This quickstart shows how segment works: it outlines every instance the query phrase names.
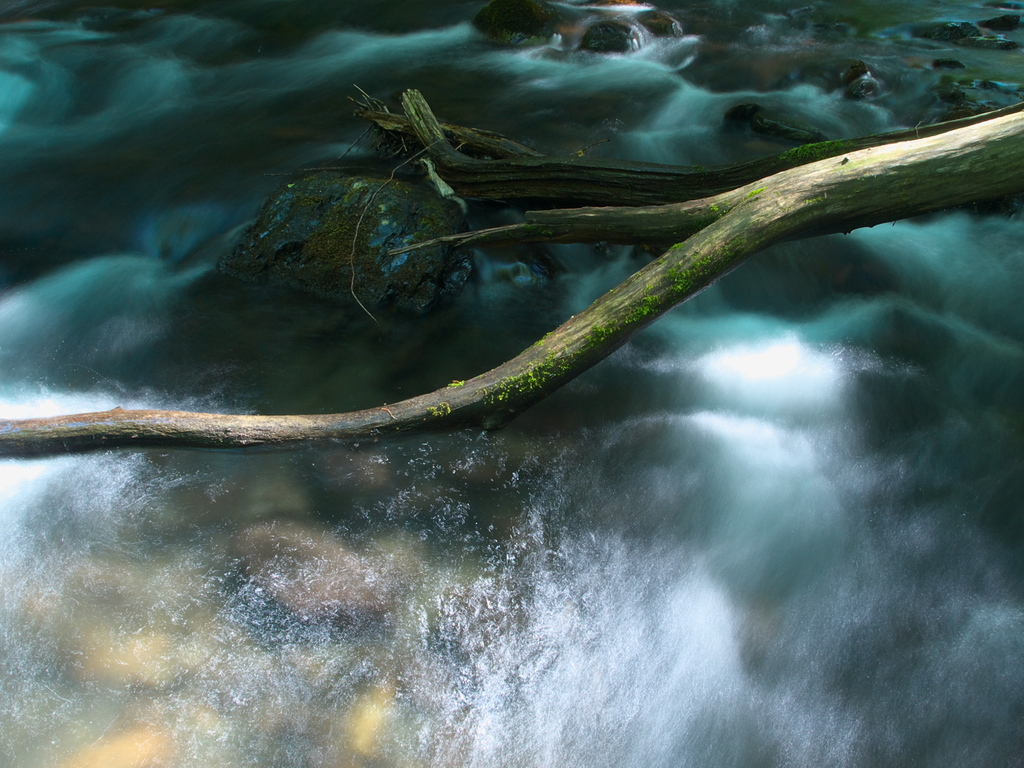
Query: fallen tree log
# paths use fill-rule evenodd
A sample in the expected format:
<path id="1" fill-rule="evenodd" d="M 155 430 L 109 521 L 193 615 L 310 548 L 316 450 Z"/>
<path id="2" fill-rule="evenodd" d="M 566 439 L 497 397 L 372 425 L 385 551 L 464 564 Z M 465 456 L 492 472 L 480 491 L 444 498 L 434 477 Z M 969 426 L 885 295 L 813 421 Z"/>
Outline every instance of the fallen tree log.
<path id="1" fill-rule="evenodd" d="M 116 409 L 106 412 L 21 420 L 0 420 L 0 456 L 24 456 L 132 446 L 169 446 L 207 448 L 231 448 L 325 439 L 353 440 L 411 431 L 436 431 L 460 427 L 499 428 L 622 346 L 629 338 L 769 244 L 809 231 L 852 229 L 1024 190 L 1024 114 L 1015 111 L 929 137 L 878 146 L 796 167 L 693 204 L 696 234 L 673 247 L 513 359 L 479 376 L 397 403 L 344 414 L 263 416 Z"/>
<path id="2" fill-rule="evenodd" d="M 436 165 L 438 174 L 462 197 L 499 200 L 525 200 L 584 206 L 644 206 L 686 201 L 707 197 L 744 186 L 762 178 L 800 165 L 873 147 L 938 135 L 1024 110 L 1024 102 L 987 114 L 861 138 L 833 140 L 800 146 L 777 155 L 720 167 L 680 166 L 591 158 L 580 154 L 563 157 L 541 155 L 525 148 L 520 150 L 499 141 L 511 142 L 496 134 L 480 134 L 488 137 L 493 149 L 489 154 L 483 140 L 466 133 L 469 129 L 443 124 L 425 135 L 424 126 L 437 123 L 420 93 L 411 90 L 402 96 L 406 117 L 387 112 L 363 110 L 358 113 L 385 131 L 417 140 L 417 149 L 426 151 Z M 491 155 L 490 160 L 468 155 L 454 148 L 450 142 L 464 143 L 476 154 Z"/>

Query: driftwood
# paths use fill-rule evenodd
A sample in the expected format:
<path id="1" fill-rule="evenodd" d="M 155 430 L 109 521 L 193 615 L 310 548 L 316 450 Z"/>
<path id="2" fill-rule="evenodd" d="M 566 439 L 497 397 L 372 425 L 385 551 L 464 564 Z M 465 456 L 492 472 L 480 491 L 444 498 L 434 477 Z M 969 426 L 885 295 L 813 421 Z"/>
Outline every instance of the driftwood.
<path id="1" fill-rule="evenodd" d="M 0 455 L 23 456 L 124 446 L 169 446 L 211 448 L 230 448 L 324 439 L 360 439 L 410 431 L 436 431 L 459 427 L 498 428 L 619 348 L 633 335 L 768 245 L 810 231 L 848 230 L 1024 190 L 1024 114 L 1012 109 L 925 137 L 881 144 L 788 169 L 733 189 L 659 211 L 649 209 L 615 211 L 612 215 L 631 225 L 666 215 L 663 232 L 677 241 L 665 253 L 513 359 L 481 375 L 408 400 L 345 414 L 264 416 L 121 410 L 38 419 L 0 420 Z M 407 114 L 426 145 L 444 157 L 447 142 L 421 96 L 413 92 L 406 95 Z"/>

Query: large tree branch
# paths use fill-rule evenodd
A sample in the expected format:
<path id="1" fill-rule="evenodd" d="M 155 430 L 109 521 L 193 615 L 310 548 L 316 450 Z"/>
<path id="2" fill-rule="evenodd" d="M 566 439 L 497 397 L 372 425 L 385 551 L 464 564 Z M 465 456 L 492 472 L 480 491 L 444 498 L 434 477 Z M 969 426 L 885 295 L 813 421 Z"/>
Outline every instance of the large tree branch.
<path id="1" fill-rule="evenodd" d="M 114 411 L 39 419 L 0 420 L 0 455 L 21 456 L 124 446 L 165 446 L 231 448 L 323 439 L 357 439 L 407 431 L 425 431 L 467 426 L 491 429 L 501 426 L 619 348 L 631 336 L 769 244 L 810 229 L 835 230 L 865 226 L 1024 190 L 1024 114 L 1006 114 L 935 136 L 870 148 L 787 170 L 706 201 L 704 227 L 687 240 L 676 245 L 510 361 L 472 379 L 394 404 L 345 414 L 281 416 L 203 414 L 168 411 Z"/>
<path id="2" fill-rule="evenodd" d="M 648 206 L 704 198 L 744 186 L 767 176 L 812 162 L 869 148 L 939 135 L 996 117 L 1024 111 L 1024 103 L 1013 105 L 993 113 L 866 137 L 822 142 L 798 147 L 777 155 L 728 166 L 708 167 L 687 167 L 594 158 L 578 155 L 565 157 L 547 156 L 528 156 L 510 151 L 487 160 L 471 157 L 456 150 L 449 141 L 453 126 L 442 127 L 419 91 L 411 90 L 403 94 L 402 101 L 406 116 L 404 122 L 389 112 L 387 122 L 380 123 L 405 135 L 414 134 L 436 164 L 438 174 L 459 194 L 466 197 L 503 200 L 557 201 L 559 205 L 622 206 Z M 364 113 L 366 117 L 373 120 L 373 113 Z"/>

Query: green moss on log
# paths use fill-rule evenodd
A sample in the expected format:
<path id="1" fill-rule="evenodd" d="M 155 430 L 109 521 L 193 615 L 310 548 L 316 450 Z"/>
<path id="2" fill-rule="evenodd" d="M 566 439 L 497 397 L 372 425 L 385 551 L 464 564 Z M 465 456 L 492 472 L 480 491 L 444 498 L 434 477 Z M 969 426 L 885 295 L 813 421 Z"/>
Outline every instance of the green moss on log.
<path id="1" fill-rule="evenodd" d="M 853 147 L 853 142 L 846 140 L 833 140 L 813 143 L 794 148 L 779 155 L 778 159 L 786 163 L 803 164 L 813 162 L 835 156 L 849 150 Z"/>

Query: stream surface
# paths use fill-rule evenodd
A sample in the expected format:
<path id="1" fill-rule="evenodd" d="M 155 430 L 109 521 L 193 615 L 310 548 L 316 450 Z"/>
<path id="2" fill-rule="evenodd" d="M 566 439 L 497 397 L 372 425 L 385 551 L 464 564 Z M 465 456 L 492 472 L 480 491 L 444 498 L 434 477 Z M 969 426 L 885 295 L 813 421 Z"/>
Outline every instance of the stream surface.
<path id="1" fill-rule="evenodd" d="M 771 248 L 679 309 L 504 430 L 253 452 L 138 450 L 0 463 L 0 765 L 28 766 L 461 766 L 992 766 L 1021 764 L 1024 709 L 1024 217 L 959 211 Z M 392 105 L 401 89 L 418 87 L 443 119 L 502 132 L 546 151 L 710 166 L 782 151 L 793 145 L 722 124 L 729 106 L 754 100 L 840 138 L 929 123 L 943 114 L 936 57 L 963 61 L 953 77 L 988 82 L 1012 99 L 1024 77 L 1024 53 L 968 49 L 909 36 L 913 22 L 984 19 L 1006 11 L 957 2 L 823 2 L 802 13 L 781 2 L 664 3 L 687 33 L 620 56 L 494 46 L 469 24 L 483 3 L 436 0 L 168 0 L 162 3 L 5 0 L 0 22 L 0 417 L 48 415 L 122 406 L 267 413 L 335 412 L 393 401 L 472 376 L 518 352 L 652 257 L 638 248 L 569 246 L 477 250 L 473 280 L 455 304 L 422 319 L 381 315 L 381 328 L 299 292 L 238 282 L 215 269 L 272 190 L 300 168 L 327 167 L 387 175 L 397 163 L 375 154 L 351 110 L 359 89 Z M 298 526 L 340 559 L 360 557 L 388 606 L 364 621 L 345 621 L 287 607 L 288 574 L 267 571 L 259 582 L 240 566 L 239 537 L 269 523 Z M 883 86 L 874 99 L 845 99 L 840 77 L 854 59 L 866 62 Z M 514 220 L 517 210 L 473 204 L 473 223 Z M 314 585 L 328 555 L 303 564 Z"/>

